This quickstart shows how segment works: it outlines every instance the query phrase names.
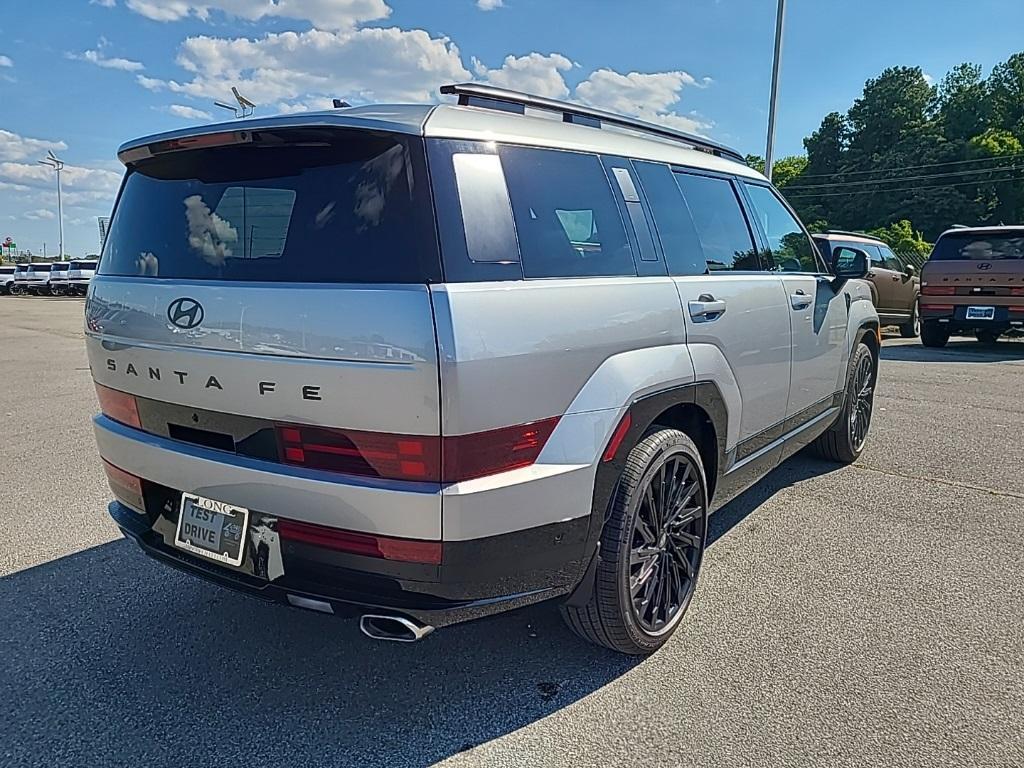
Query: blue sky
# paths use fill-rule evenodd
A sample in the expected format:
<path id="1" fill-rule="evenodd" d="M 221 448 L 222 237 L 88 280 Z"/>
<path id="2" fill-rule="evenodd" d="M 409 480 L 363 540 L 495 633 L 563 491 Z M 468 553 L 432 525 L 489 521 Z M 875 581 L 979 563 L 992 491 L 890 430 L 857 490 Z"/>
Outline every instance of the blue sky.
<path id="1" fill-rule="evenodd" d="M 0 47 L 0 237 L 11 235 L 23 249 L 56 251 L 57 231 L 52 173 L 34 162 L 52 147 L 67 163 L 64 182 L 66 252 L 76 256 L 97 250 L 96 216 L 109 213 L 120 175 L 115 149 L 125 139 L 222 117 L 212 99 L 229 97 L 231 84 L 260 104 L 257 114 L 326 106 L 333 95 L 355 102 L 434 99 L 440 83 L 471 78 L 628 112 L 711 135 L 743 151 L 763 154 L 776 0 L 268 0 L 2 0 Z M 957 62 L 972 61 L 988 68 L 1024 47 L 1024 2 L 1011 0 L 788 0 L 777 145 L 779 155 L 802 152 L 802 140 L 828 111 L 847 109 L 868 78 L 893 65 L 918 65 L 936 80 Z"/>

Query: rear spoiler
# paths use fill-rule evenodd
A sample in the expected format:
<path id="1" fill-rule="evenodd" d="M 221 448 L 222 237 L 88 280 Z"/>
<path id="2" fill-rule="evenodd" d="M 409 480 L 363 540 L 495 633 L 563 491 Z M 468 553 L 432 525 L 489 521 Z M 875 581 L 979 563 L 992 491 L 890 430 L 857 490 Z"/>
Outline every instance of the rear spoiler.
<path id="1" fill-rule="evenodd" d="M 238 130 L 197 135 L 165 140 L 121 150 L 118 154 L 118 158 L 126 165 L 150 158 L 156 155 L 177 151 L 249 143 L 253 142 L 253 132 L 246 130 Z"/>

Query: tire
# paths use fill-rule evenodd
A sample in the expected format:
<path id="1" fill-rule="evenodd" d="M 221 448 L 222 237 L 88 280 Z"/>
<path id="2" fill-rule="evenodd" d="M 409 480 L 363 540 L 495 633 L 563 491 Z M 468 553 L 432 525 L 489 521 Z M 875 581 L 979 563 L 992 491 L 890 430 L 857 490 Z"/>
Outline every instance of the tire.
<path id="1" fill-rule="evenodd" d="M 850 464 L 857 460 L 863 451 L 871 423 L 876 376 L 875 371 L 876 361 L 869 347 L 860 341 L 851 356 L 843 407 L 835 423 L 810 445 L 812 452 L 821 458 L 843 464 Z"/>
<path id="2" fill-rule="evenodd" d="M 583 607 L 561 606 L 562 615 L 569 627 L 583 639 L 624 654 L 645 655 L 660 649 L 681 623 L 696 588 L 707 535 L 707 483 L 698 448 L 686 434 L 673 429 L 652 427 L 628 454 L 613 497 L 610 515 L 603 529 L 590 599 Z M 670 514 L 659 511 L 666 499 Z"/>
<path id="3" fill-rule="evenodd" d="M 998 331 L 986 330 L 978 330 L 975 334 L 978 341 L 983 344 L 988 345 L 995 345 L 1002 334 Z"/>
<path id="4" fill-rule="evenodd" d="M 919 312 L 918 301 L 916 298 L 911 310 L 912 313 L 909 321 L 899 326 L 899 331 L 902 338 L 915 338 L 919 336 L 921 331 L 921 326 Z"/>
<path id="5" fill-rule="evenodd" d="M 929 322 L 924 322 L 921 326 L 921 339 L 922 345 L 926 347 L 941 348 L 947 345 L 950 334 L 948 329 L 943 327 L 937 323 Z"/>

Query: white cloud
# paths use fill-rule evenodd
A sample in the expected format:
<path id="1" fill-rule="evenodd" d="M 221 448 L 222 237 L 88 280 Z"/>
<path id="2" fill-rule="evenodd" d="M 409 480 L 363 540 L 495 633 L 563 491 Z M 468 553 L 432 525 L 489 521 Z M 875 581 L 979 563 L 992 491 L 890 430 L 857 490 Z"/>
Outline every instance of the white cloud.
<path id="1" fill-rule="evenodd" d="M 483 11 L 491 11 L 504 6 L 503 0 L 477 0 L 477 7 Z"/>
<path id="2" fill-rule="evenodd" d="M 209 112 L 186 105 L 173 104 L 165 108 L 165 111 L 175 116 L 191 120 L 212 120 L 212 116 Z"/>
<path id="3" fill-rule="evenodd" d="M 8 56 L 4 55 L 0 55 L 0 67 L 13 67 L 14 65 L 12 60 Z"/>
<path id="4" fill-rule="evenodd" d="M 593 72 L 575 87 L 575 98 L 586 104 L 615 112 L 632 115 L 690 132 L 703 133 L 712 125 L 696 114 L 681 115 L 674 111 L 685 87 L 705 87 L 711 83 L 710 77 L 698 80 L 685 71 L 674 71 L 655 73 L 644 73 L 632 72 L 624 74 L 608 69 L 600 69 Z"/>
<path id="5" fill-rule="evenodd" d="M 56 218 L 56 214 L 51 209 L 36 209 L 34 210 L 26 211 L 23 215 L 25 219 L 35 220 L 52 219 Z"/>
<path id="6" fill-rule="evenodd" d="M 62 141 L 51 141 L 24 137 L 12 132 L 0 129 L 0 161 L 31 159 L 40 159 L 48 150 L 59 151 L 67 149 L 67 145 Z"/>
<path id="7" fill-rule="evenodd" d="M 395 28 L 367 28 L 335 32 L 313 29 L 303 32 L 269 33 L 258 39 L 239 38 L 193 37 L 183 41 L 176 63 L 191 74 L 193 79 L 183 82 L 138 76 L 139 84 L 151 90 L 165 89 L 198 98 L 224 99 L 230 85 L 236 85 L 243 94 L 260 104 L 337 97 L 357 101 L 433 101 L 439 84 L 469 78 L 457 47 L 447 37 L 433 38 L 425 30 L 403 30 Z"/>
<path id="8" fill-rule="evenodd" d="M 69 59 L 85 61 L 96 65 L 100 67 L 120 70 L 125 71 L 136 71 L 144 69 L 144 65 L 139 62 L 118 57 L 108 58 L 98 51 L 100 50 L 87 50 L 79 54 L 71 53 L 65 54 Z"/>
<path id="9" fill-rule="evenodd" d="M 546 55 L 534 52 L 520 57 L 508 55 L 499 69 L 489 69 L 476 58 L 472 59 L 473 69 L 478 78 L 496 86 L 525 92 L 544 97 L 561 99 L 569 96 L 569 90 L 561 73 L 573 69 L 573 62 L 564 56 L 556 53 Z"/>
<path id="10" fill-rule="evenodd" d="M 924 79 L 929 86 L 934 86 L 936 81 L 934 76 L 926 72 L 922 73 Z"/>
<path id="11" fill-rule="evenodd" d="M 204 20 L 209 18 L 211 11 L 217 11 L 229 16 L 251 21 L 255 21 L 268 17 L 278 17 L 308 21 L 317 29 L 338 30 L 351 28 L 362 22 L 387 18 L 392 11 L 384 0 L 125 0 L 128 8 L 148 18 L 163 22 L 175 21 L 191 16 Z"/>

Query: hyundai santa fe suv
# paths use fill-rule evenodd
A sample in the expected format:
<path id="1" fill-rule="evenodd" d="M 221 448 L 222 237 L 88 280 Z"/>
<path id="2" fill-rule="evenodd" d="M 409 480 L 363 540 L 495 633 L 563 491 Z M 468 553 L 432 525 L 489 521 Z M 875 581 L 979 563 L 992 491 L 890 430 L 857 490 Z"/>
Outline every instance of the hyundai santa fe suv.
<path id="1" fill-rule="evenodd" d="M 1024 226 L 970 227 L 961 227 L 945 231 L 939 238 L 922 270 L 922 344 L 931 347 L 944 347 L 951 335 L 973 334 L 980 342 L 993 344 L 1003 335 L 1016 336 L 1024 335 Z"/>
<path id="2" fill-rule="evenodd" d="M 851 462 L 862 452 L 870 424 L 878 354 L 878 318 L 866 283 L 867 253 L 842 247 L 827 266 L 806 231 L 769 183 L 732 151 L 701 138 L 582 107 L 484 86 L 446 86 L 458 104 L 360 107 L 195 128 L 132 141 L 118 151 L 127 169 L 86 307 L 87 350 L 101 408 L 94 430 L 113 494 L 109 512 L 121 529 L 155 559 L 255 596 L 326 613 L 358 616 L 369 637 L 414 642 L 436 627 L 556 598 L 570 627 L 587 639 L 633 655 L 654 652 L 679 625 L 694 592 L 707 540 L 707 516 L 805 445 L 836 461 Z"/>

